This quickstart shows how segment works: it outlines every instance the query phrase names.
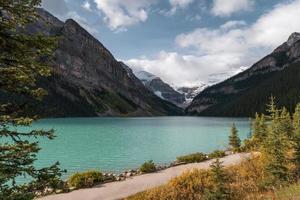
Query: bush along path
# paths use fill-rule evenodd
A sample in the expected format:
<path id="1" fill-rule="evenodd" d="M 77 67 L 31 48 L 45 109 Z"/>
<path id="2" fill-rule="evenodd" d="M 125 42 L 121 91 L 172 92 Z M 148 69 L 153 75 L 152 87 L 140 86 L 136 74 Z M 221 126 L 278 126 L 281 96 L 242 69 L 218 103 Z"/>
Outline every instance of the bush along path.
<path id="1" fill-rule="evenodd" d="M 160 172 L 161 171 L 175 166 L 184 165 L 190 163 L 197 163 L 209 160 L 209 159 L 220 158 L 224 157 L 233 153 L 232 151 L 216 150 L 208 154 L 200 153 L 193 153 L 188 155 L 182 156 L 177 157 L 177 159 L 169 164 L 165 165 L 157 165 L 151 160 L 144 163 L 137 169 L 126 170 L 120 174 L 108 173 L 103 173 L 99 171 L 95 170 L 91 170 L 84 172 L 78 172 L 72 175 L 64 182 L 62 180 L 62 187 L 56 189 L 49 187 L 46 188 L 44 192 L 36 194 L 36 197 L 40 197 L 48 195 L 55 194 L 65 193 L 80 189 L 87 188 L 91 188 L 98 185 L 112 182 L 121 181 L 137 176 L 148 173 Z"/>

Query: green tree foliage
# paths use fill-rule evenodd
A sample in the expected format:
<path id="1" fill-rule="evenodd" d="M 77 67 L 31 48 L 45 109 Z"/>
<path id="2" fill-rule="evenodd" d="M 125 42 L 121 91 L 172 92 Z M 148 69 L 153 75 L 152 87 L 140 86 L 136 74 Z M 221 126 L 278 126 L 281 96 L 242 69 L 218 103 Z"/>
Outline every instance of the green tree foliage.
<path id="1" fill-rule="evenodd" d="M 203 116 L 212 116 L 243 117 L 254 117 L 256 112 L 261 113 L 265 113 L 265 106 L 269 101 L 270 94 L 273 94 L 276 98 L 277 105 L 281 107 L 285 106 L 291 113 L 294 110 L 295 106 L 300 100 L 300 92 L 299 88 L 300 82 L 300 61 L 292 64 L 288 63 L 288 67 L 280 71 L 263 74 L 258 74 L 251 77 L 251 78 L 244 81 L 239 81 L 235 82 L 230 79 L 211 88 L 217 90 L 223 87 L 231 87 L 231 86 L 240 91 L 239 93 L 235 95 L 223 93 L 210 93 L 211 90 L 207 90 L 201 93 L 198 97 L 213 99 L 213 102 L 218 102 L 218 104 L 214 105 L 203 111 L 200 115 Z"/>
<path id="2" fill-rule="evenodd" d="M 152 173 L 156 171 L 157 170 L 156 167 L 155 163 L 151 160 L 150 161 L 143 163 L 141 167 L 140 166 L 140 171 L 144 173 Z"/>
<path id="3" fill-rule="evenodd" d="M 260 151 L 264 159 L 264 171 L 266 176 L 264 180 L 266 186 L 276 186 L 284 184 L 293 179 L 296 179 L 300 177 L 300 103 L 296 107 L 295 111 L 292 116 L 285 107 L 278 109 L 275 103 L 275 98 L 271 96 L 270 102 L 267 106 L 267 115 L 257 114 L 252 126 L 253 132 L 252 138 L 245 141 L 244 146 L 246 150 L 251 150 Z"/>
<path id="4" fill-rule="evenodd" d="M 226 155 L 225 151 L 220 150 L 216 150 L 212 152 L 213 153 L 208 154 L 208 158 L 210 159 L 217 158 L 221 158 L 226 156 Z"/>
<path id="5" fill-rule="evenodd" d="M 296 166 L 295 169 L 296 174 L 297 178 L 300 178 L 300 104 L 297 104 L 295 111 L 293 115 L 293 130 L 294 148 L 294 161 Z"/>
<path id="6" fill-rule="evenodd" d="M 229 180 L 228 176 L 225 171 L 223 166 L 219 159 L 218 159 L 210 165 L 211 169 L 213 187 L 212 189 L 208 189 L 205 193 L 205 199 L 210 200 L 223 200 L 230 199 L 230 190 L 228 186 L 229 182 Z"/>
<path id="7" fill-rule="evenodd" d="M 190 163 L 202 162 L 206 160 L 207 160 L 207 156 L 203 153 L 199 152 L 198 153 L 188 154 L 190 155 L 181 156 L 177 157 L 177 161 L 181 162 Z"/>
<path id="8" fill-rule="evenodd" d="M 256 114 L 255 120 L 254 121 L 252 125 L 253 131 L 252 141 L 254 145 L 253 144 L 255 150 L 259 149 L 259 148 L 261 144 L 264 140 L 266 138 L 267 132 L 266 134 L 267 129 L 265 121 L 265 116 L 263 113 L 262 115 Z"/>
<path id="9" fill-rule="evenodd" d="M 278 109 L 275 103 L 275 98 L 271 96 L 270 102 L 267 106 L 267 115 L 257 114 L 252 126 L 253 130 L 253 137 L 245 141 L 244 146 L 246 150 L 251 150 L 260 151 L 264 159 L 264 169 L 266 176 L 264 180 L 265 182 L 265 186 L 279 186 L 300 176 L 300 104 L 296 106 L 295 112 L 291 115 L 285 107 Z M 291 175 L 296 174 L 296 177 Z"/>
<path id="10" fill-rule="evenodd" d="M 229 137 L 229 144 L 232 149 L 234 152 L 238 152 L 240 151 L 241 141 L 238 135 L 238 131 L 235 125 L 234 123 L 231 129 L 231 135 Z"/>
<path id="11" fill-rule="evenodd" d="M 271 130 L 264 144 L 263 150 L 262 152 L 265 158 L 265 171 L 269 178 L 266 180 L 266 184 L 269 185 L 277 185 L 285 182 L 288 181 L 289 177 L 288 166 L 288 161 L 286 156 L 288 151 L 288 141 L 286 137 L 282 134 L 277 135 L 276 131 Z"/>
<path id="12" fill-rule="evenodd" d="M 53 52 L 55 38 L 51 38 L 40 35 L 26 34 L 24 30 L 26 25 L 34 22 L 37 18 L 36 9 L 40 4 L 40 0 L 0 0 L 0 92 L 13 96 L 17 94 L 23 97 L 32 97 L 40 100 L 46 93 L 44 90 L 36 86 L 36 81 L 40 76 L 50 76 L 50 70 L 46 65 L 50 58 Z M 28 109 L 29 105 L 25 103 L 18 103 L 18 99 L 8 99 L 6 103 L 1 105 L 0 110 L 0 199 L 12 200 L 25 199 L 32 199 L 36 192 L 42 192 L 48 187 L 55 188 L 60 182 L 59 178 L 61 171 L 58 167 L 58 163 L 46 168 L 40 169 L 36 169 L 33 164 L 36 159 L 36 155 L 40 149 L 37 142 L 33 141 L 38 137 L 54 138 L 54 134 L 53 130 L 48 131 L 40 130 L 34 130 L 27 132 L 23 132 L 19 131 L 18 127 L 23 126 L 30 126 L 31 123 L 38 119 L 38 117 L 28 113 Z M 31 177 L 29 183 L 21 185 L 16 183 L 16 179 L 20 176 Z"/>
<path id="13" fill-rule="evenodd" d="M 288 167 L 290 161 L 288 157 L 288 153 L 291 148 L 291 134 L 293 129 L 290 115 L 288 111 L 284 108 L 282 109 L 278 109 L 275 104 L 275 100 L 272 96 L 267 110 L 268 114 L 267 117 L 268 121 L 264 123 L 267 129 L 260 129 L 260 132 L 264 132 L 265 138 L 262 144 L 261 151 L 264 157 L 265 161 L 265 167 L 264 167 L 267 177 L 265 181 L 267 186 L 281 185 L 289 180 L 290 175 Z"/>
<path id="14" fill-rule="evenodd" d="M 80 173 L 76 173 L 71 176 L 68 180 L 68 185 L 77 189 L 81 188 L 92 187 L 103 182 L 105 179 L 102 173 L 98 171 L 92 170 L 93 171 L 89 171 Z"/>
<path id="15" fill-rule="evenodd" d="M 280 114 L 280 118 L 279 129 L 281 132 L 281 133 L 285 135 L 289 138 L 291 138 L 293 134 L 293 126 L 292 119 L 290 114 L 285 107 L 283 107 Z"/>

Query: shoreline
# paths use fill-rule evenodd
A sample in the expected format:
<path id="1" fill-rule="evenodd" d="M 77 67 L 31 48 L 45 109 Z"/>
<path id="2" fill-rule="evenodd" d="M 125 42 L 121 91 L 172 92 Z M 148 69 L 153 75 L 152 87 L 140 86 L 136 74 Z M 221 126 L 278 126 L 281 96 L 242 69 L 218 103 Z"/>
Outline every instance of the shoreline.
<path id="1" fill-rule="evenodd" d="M 122 181 L 117 181 L 106 183 L 96 186 L 92 188 L 75 190 L 68 193 L 56 194 L 38 198 L 40 200 L 83 200 L 81 199 L 90 200 L 94 200 L 98 199 L 105 200 L 109 200 L 122 199 L 140 192 L 165 184 L 170 180 L 182 174 L 183 172 L 194 169 L 208 169 L 210 165 L 215 159 L 211 159 L 203 162 L 186 164 L 175 166 L 170 167 L 160 171 L 154 173 L 144 174 L 129 177 Z M 251 156 L 251 153 L 239 153 L 226 156 L 220 159 L 224 166 L 228 166 L 237 164 L 241 162 L 242 160 Z"/>
<path id="2" fill-rule="evenodd" d="M 140 171 L 140 168 L 136 167 L 138 168 L 128 169 L 127 169 L 121 172 L 122 173 L 103 172 L 102 174 L 107 178 L 114 178 L 114 180 L 109 180 L 105 182 L 102 183 L 102 184 L 114 182 L 123 181 L 129 178 L 131 178 L 135 176 L 139 176 L 145 174 L 150 174 L 148 173 L 144 173 Z M 168 163 L 159 164 L 155 164 L 156 166 L 156 171 L 151 173 L 158 173 L 162 171 L 173 167 L 190 164 L 199 163 L 209 161 L 214 159 L 216 158 L 209 158 L 209 154 L 203 154 L 206 156 L 206 160 L 204 160 L 200 162 L 194 162 L 192 163 L 175 160 Z M 222 157 L 220 157 L 220 159 L 230 155 L 231 155 L 235 154 L 231 151 L 228 150 L 223 152 L 226 154 Z M 193 155 L 191 154 L 186 154 L 189 155 Z M 80 188 L 83 189 L 85 188 Z"/>

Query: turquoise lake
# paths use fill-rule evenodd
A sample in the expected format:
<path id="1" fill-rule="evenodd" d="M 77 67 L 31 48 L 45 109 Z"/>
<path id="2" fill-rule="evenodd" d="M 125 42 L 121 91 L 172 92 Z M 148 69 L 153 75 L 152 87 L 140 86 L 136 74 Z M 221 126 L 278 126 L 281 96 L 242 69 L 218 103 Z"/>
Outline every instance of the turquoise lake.
<path id="1" fill-rule="evenodd" d="M 155 117 L 151 118 L 76 118 L 54 119 L 41 120 L 34 124 L 32 128 L 55 129 L 57 137 L 53 140 L 40 140 L 40 144 L 42 149 L 38 156 L 38 160 L 35 164 L 39 167 L 47 166 L 58 160 L 61 164 L 61 168 L 67 169 L 67 173 L 64 177 L 75 172 L 93 169 L 98 169 L 107 172 L 111 172 L 118 173 L 126 169 L 138 168 L 142 163 L 148 160 L 152 160 L 156 163 L 161 164 L 166 164 L 175 160 L 177 156 L 183 155 L 195 152 L 203 152 L 208 153 L 217 149 L 223 149 L 227 147 L 228 137 L 232 123 L 235 123 L 239 131 L 239 134 L 242 139 L 246 138 L 250 131 L 249 119 L 233 118 L 216 118 L 194 117 Z"/>

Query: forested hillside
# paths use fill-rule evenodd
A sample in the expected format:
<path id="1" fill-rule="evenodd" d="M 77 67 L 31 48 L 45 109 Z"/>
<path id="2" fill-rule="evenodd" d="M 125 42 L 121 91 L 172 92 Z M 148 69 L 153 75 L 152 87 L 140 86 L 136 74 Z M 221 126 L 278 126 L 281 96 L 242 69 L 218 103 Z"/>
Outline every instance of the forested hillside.
<path id="1" fill-rule="evenodd" d="M 225 103 L 214 106 L 205 110 L 200 114 L 205 115 L 211 115 L 211 113 L 217 113 L 221 116 L 253 116 L 257 112 L 262 112 L 265 110 L 265 106 L 268 101 L 270 96 L 276 97 L 275 102 L 281 106 L 285 106 L 289 110 L 293 110 L 295 105 L 300 99 L 300 62 L 298 62 L 281 71 L 266 75 L 261 75 L 252 80 L 254 84 L 257 79 L 265 80 L 246 91 L 239 94 L 228 96 L 220 96 Z"/>
<path id="2" fill-rule="evenodd" d="M 274 95 L 279 106 L 285 106 L 292 111 L 294 104 L 300 100 L 300 91 L 299 87 L 300 81 L 300 33 L 295 33 L 290 36 L 289 40 L 274 50 L 274 52 L 264 58 L 245 71 L 225 81 L 206 89 L 197 96 L 186 110 L 187 114 L 193 115 L 214 116 L 238 116 L 251 117 L 257 112 L 263 112 L 266 104 L 270 96 Z"/>

